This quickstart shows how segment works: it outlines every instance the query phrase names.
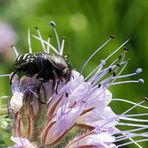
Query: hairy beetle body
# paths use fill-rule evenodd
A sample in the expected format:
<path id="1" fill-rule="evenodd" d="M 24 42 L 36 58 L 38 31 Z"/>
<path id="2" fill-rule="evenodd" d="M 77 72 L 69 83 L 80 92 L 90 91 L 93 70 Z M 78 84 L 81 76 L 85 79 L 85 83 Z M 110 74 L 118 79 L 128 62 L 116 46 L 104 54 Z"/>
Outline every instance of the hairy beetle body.
<path id="1" fill-rule="evenodd" d="M 13 73 L 22 73 L 30 77 L 31 77 L 36 74 L 38 78 L 42 78 L 43 80 L 43 82 L 50 80 L 54 80 L 58 79 L 63 80 L 64 78 L 67 83 L 70 79 L 71 73 L 71 68 L 68 62 L 66 57 L 57 54 L 41 53 L 26 53 L 28 54 L 19 55 L 16 60 L 14 65 L 15 69 L 15 72 Z"/>

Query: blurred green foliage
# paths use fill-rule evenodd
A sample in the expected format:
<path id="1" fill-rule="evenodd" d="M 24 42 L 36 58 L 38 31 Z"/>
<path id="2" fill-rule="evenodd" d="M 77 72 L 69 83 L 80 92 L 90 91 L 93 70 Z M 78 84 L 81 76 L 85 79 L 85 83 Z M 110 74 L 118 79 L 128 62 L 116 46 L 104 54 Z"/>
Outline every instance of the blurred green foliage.
<path id="1" fill-rule="evenodd" d="M 28 52 L 27 41 L 27 31 L 29 27 L 32 33 L 36 34 L 35 31 L 34 26 L 38 26 L 43 35 L 46 40 L 49 34 L 53 35 L 52 40 L 56 47 L 54 35 L 49 25 L 49 21 L 54 20 L 57 25 L 57 29 L 61 39 L 63 35 L 66 37 L 65 50 L 64 49 L 65 54 L 70 54 L 69 59 L 71 64 L 73 68 L 75 68 L 79 71 L 88 57 L 104 42 L 108 39 L 109 35 L 111 34 L 115 35 L 115 39 L 111 43 L 105 47 L 105 49 L 96 55 L 93 59 L 88 65 L 83 74 L 86 75 L 96 66 L 100 63 L 100 60 L 104 58 L 108 55 L 122 43 L 130 37 L 130 42 L 126 45 L 129 49 L 128 56 L 131 60 L 130 59 L 130 63 L 125 71 L 127 73 L 133 72 L 139 67 L 143 67 L 143 72 L 140 77 L 144 78 L 145 82 L 143 85 L 137 84 L 131 84 L 119 86 L 116 86 L 111 89 L 113 93 L 113 97 L 118 97 L 132 100 L 136 102 L 147 96 L 148 76 L 147 78 L 148 69 L 146 69 L 148 64 L 148 0 L 103 0 L 105 1 L 97 0 L 76 0 L 72 1 L 68 0 L 63 1 L 57 0 L 10 0 L 0 0 L 0 21 L 5 21 L 11 24 L 13 28 L 18 34 L 18 42 L 16 46 L 20 53 Z M 13 70 L 12 65 L 13 65 L 12 61 L 8 60 L 4 60 L 0 59 L 0 73 L 9 73 Z M 3 78 L 5 79 L 0 79 L 0 95 L 11 95 L 9 83 L 7 78 Z M 32 38 L 32 43 L 34 52 L 40 51 L 42 46 L 33 39 Z M 113 107 L 116 112 L 121 109 L 124 109 L 124 106 L 120 107 L 116 103 Z M 139 79 L 137 76 L 132 79 Z M 119 52 L 116 57 L 120 54 Z"/>

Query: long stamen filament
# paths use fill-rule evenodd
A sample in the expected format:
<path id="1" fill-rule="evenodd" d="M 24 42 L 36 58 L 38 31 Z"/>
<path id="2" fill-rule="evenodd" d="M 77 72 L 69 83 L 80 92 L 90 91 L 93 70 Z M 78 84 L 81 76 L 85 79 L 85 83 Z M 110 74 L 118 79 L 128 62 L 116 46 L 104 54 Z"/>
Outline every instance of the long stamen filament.
<path id="1" fill-rule="evenodd" d="M 39 27 L 35 27 L 35 28 L 37 31 L 38 35 L 41 40 L 40 41 L 43 49 L 46 54 L 46 49 L 44 44 L 42 36 L 38 28 Z"/>
<path id="2" fill-rule="evenodd" d="M 114 77 L 113 76 L 113 81 L 111 82 L 113 82 L 117 79 L 125 78 L 133 76 L 141 73 L 142 71 L 142 69 L 140 68 L 138 68 L 135 73 L 132 73 L 124 75 L 118 75 Z M 115 79 L 115 80 L 114 81 L 114 79 Z"/>
<path id="3" fill-rule="evenodd" d="M 92 55 L 91 53 L 91 55 L 84 64 L 80 72 L 80 74 L 81 76 L 84 69 L 89 62 L 94 56 L 97 52 L 99 52 L 105 45 L 106 47 L 106 44 L 110 42 L 113 38 L 112 35 L 107 41 L 96 50 L 95 51 Z"/>
<path id="4" fill-rule="evenodd" d="M 103 83 L 106 84 L 107 86 L 107 82 L 108 84 L 111 79 L 113 79 L 110 84 L 111 84 L 117 79 L 114 79 L 113 80 L 114 76 L 114 75 L 111 76 L 106 80 L 103 81 L 107 81 Z M 117 75 L 118 76 L 121 74 L 126 67 L 128 63 L 128 61 L 126 61 L 126 62 L 122 68 Z M 123 57 L 122 55 L 121 62 L 119 63 L 122 63 L 125 57 L 126 52 L 124 52 Z M 118 67 L 114 70 L 114 74 L 116 74 L 119 69 L 119 67 Z M 100 82 L 102 83 L 104 82 Z M 121 64 L 119 64 L 119 65 L 120 65 Z"/>
<path id="5" fill-rule="evenodd" d="M 140 124 L 135 124 L 129 123 L 119 122 L 118 125 L 123 126 L 136 127 L 143 127 L 148 128 L 148 125 Z"/>
<path id="6" fill-rule="evenodd" d="M 142 82 L 139 78 L 139 80 L 134 80 L 124 81 L 116 82 L 108 84 L 107 83 L 108 88 L 110 86 L 122 84 L 131 83 L 143 83 L 143 80 Z"/>
<path id="7" fill-rule="evenodd" d="M 119 58 L 114 61 L 106 68 L 105 69 L 102 69 L 105 64 L 105 62 L 102 60 L 102 62 L 101 63 L 104 63 L 104 64 L 97 66 L 85 79 L 88 79 L 88 77 L 90 77 L 95 72 L 94 76 L 91 77 L 88 81 L 92 82 L 92 81 L 94 81 L 95 78 L 98 76 L 102 78 L 100 75 L 101 75 L 101 73 L 103 73 L 104 71 L 108 71 L 109 72 L 109 69 L 111 69 L 111 70 L 118 66 L 117 65 L 114 65 L 119 60 Z M 96 72 L 95 71 L 96 71 Z"/>
<path id="8" fill-rule="evenodd" d="M 130 138 L 127 138 L 131 141 L 135 143 L 134 144 L 138 146 L 140 148 L 142 148 L 142 146 L 140 146 L 137 142 L 136 143 L 134 139 Z M 126 135 L 124 134 L 123 134 L 124 136 Z"/>
<path id="9" fill-rule="evenodd" d="M 148 113 L 144 113 L 142 114 L 128 114 L 123 116 L 126 117 L 134 117 L 137 116 L 135 117 L 140 116 L 147 116 L 148 114 Z"/>
<path id="10" fill-rule="evenodd" d="M 139 103 L 137 103 L 127 100 L 123 99 L 113 98 L 112 101 L 117 101 L 124 102 L 134 105 L 133 107 L 129 109 L 129 111 L 127 110 L 129 112 L 131 109 L 132 109 L 138 106 L 139 107 L 146 109 L 148 109 L 148 107 L 143 105 L 140 105 L 146 101 L 147 100 L 143 100 Z M 127 115 L 127 112 L 123 114 L 121 114 L 125 116 L 126 113 Z"/>
<path id="11" fill-rule="evenodd" d="M 113 52 L 104 60 L 106 61 L 111 57 L 118 51 L 126 44 L 128 44 L 126 43 L 130 40 L 129 39 L 126 41 L 121 45 Z"/>
<path id="12" fill-rule="evenodd" d="M 65 42 L 65 39 L 63 37 L 62 42 L 60 51 L 60 55 L 63 55 L 64 46 Z"/>
<path id="13" fill-rule="evenodd" d="M 12 45 L 11 47 L 13 50 L 17 58 L 19 55 L 19 54 L 16 48 Z"/>
<path id="14" fill-rule="evenodd" d="M 136 137 L 148 137 L 148 136 L 147 132 L 143 133 L 137 133 L 139 134 L 132 133 L 128 134 L 124 134 L 124 137 L 121 138 L 117 140 L 114 141 L 116 142 L 123 141 L 124 140 Z"/>
<path id="15" fill-rule="evenodd" d="M 118 120 L 120 116 L 122 116 L 126 114 L 138 106 L 139 106 L 143 103 L 147 101 L 147 98 L 145 98 L 145 99 L 138 103 L 136 104 L 135 102 L 134 106 L 133 106 L 124 112 L 120 115 L 118 115 L 112 118 L 108 121 L 102 125 L 100 126 L 102 127 L 113 121 Z M 119 124 L 120 124 L 120 123 L 119 122 Z"/>
<path id="16" fill-rule="evenodd" d="M 56 26 L 55 22 L 51 21 L 50 24 L 52 27 L 55 34 L 58 46 L 58 50 L 60 54 L 61 51 L 60 42 L 58 34 L 56 30 Z"/>
<path id="17" fill-rule="evenodd" d="M 138 142 L 143 142 L 148 141 L 148 138 L 144 139 L 142 139 L 129 142 L 119 145 L 118 146 L 118 147 L 122 147 L 128 145 L 136 143 L 134 142 L 140 143 Z"/>
<path id="18" fill-rule="evenodd" d="M 125 117 L 122 116 L 118 118 L 124 120 L 129 121 L 142 122 L 148 122 L 148 120 L 140 119 L 133 118 Z"/>
<path id="19" fill-rule="evenodd" d="M 115 75 L 119 68 L 118 66 L 117 66 L 113 73 L 113 75 L 112 75 L 106 79 L 100 82 L 102 84 L 107 86 L 107 87 L 112 84 L 112 82 L 110 83 L 109 84 L 110 80 L 114 79 L 114 73 Z M 126 65 L 127 67 L 128 62 L 126 61 L 123 67 L 119 73 L 121 73 L 122 70 L 125 69 Z"/>
<path id="20" fill-rule="evenodd" d="M 113 79 L 115 73 L 116 74 L 120 67 L 120 66 L 117 66 L 116 69 L 114 70 L 113 75 L 112 75 L 106 79 L 99 83 L 103 84 L 103 85 L 106 85 L 109 84 L 110 80 Z M 126 63 L 124 65 L 123 68 L 120 70 L 120 72 L 117 74 L 120 75 L 127 65 L 128 63 L 128 61 L 126 61 Z M 124 52 L 120 62 L 119 65 L 121 65 L 121 63 L 124 61 L 125 56 L 126 52 Z M 111 84 L 111 83 L 110 84 Z"/>
<path id="21" fill-rule="evenodd" d="M 0 77 L 9 77 L 13 74 L 0 74 Z"/>
<path id="22" fill-rule="evenodd" d="M 49 52 L 50 54 L 50 46 L 47 45 L 47 50 L 46 48 L 48 54 Z M 50 43 L 51 35 L 50 37 L 49 35 L 47 42 L 49 45 Z"/>
<path id="23" fill-rule="evenodd" d="M 51 44 L 40 38 L 34 35 L 33 36 L 33 37 L 39 40 L 49 46 L 55 53 L 59 54 L 56 48 L 54 48 Z"/>
<path id="24" fill-rule="evenodd" d="M 11 96 L 1 96 L 0 99 L 6 99 L 10 97 Z"/>
<path id="25" fill-rule="evenodd" d="M 30 33 L 30 29 L 28 29 L 28 43 L 29 53 L 32 53 L 31 40 Z"/>
<path id="26" fill-rule="evenodd" d="M 116 133 L 114 134 L 116 135 L 121 134 L 125 133 L 123 134 L 130 134 L 130 133 L 139 131 L 147 129 L 147 127 L 139 127 L 141 128 L 136 128 L 131 130 L 121 131 L 120 131 Z M 124 137 L 124 135 L 119 135 L 121 136 L 116 136 L 116 140 L 117 139 Z"/>

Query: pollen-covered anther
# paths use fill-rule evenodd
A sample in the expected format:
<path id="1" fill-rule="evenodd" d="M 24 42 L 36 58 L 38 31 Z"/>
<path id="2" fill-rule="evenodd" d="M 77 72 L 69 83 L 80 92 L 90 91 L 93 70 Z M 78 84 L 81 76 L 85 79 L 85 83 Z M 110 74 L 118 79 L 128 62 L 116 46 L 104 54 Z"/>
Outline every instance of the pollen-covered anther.
<path id="1" fill-rule="evenodd" d="M 145 97 L 145 101 L 148 102 L 148 97 Z"/>
<path id="2" fill-rule="evenodd" d="M 105 60 L 101 60 L 101 64 L 104 66 L 106 63 L 106 61 Z"/>
<path id="3" fill-rule="evenodd" d="M 36 25 L 35 28 L 37 31 L 39 29 Z"/>
<path id="4" fill-rule="evenodd" d="M 54 27 L 56 26 L 56 23 L 53 21 L 51 21 L 50 24 L 53 28 Z"/>
<path id="5" fill-rule="evenodd" d="M 128 49 L 129 48 L 125 47 L 123 48 L 125 52 L 128 52 Z"/>
<path id="6" fill-rule="evenodd" d="M 140 83 L 144 83 L 144 80 L 143 79 L 139 79 L 138 82 Z"/>
<path id="7" fill-rule="evenodd" d="M 118 64 L 115 65 L 119 67 L 121 66 L 118 62 Z"/>
<path id="8" fill-rule="evenodd" d="M 112 70 L 112 68 L 109 68 L 108 72 L 110 73 Z"/>
<path id="9" fill-rule="evenodd" d="M 111 37 L 112 39 L 116 37 L 114 35 L 110 35 L 110 39 Z"/>
<path id="10" fill-rule="evenodd" d="M 119 55 L 118 59 L 120 60 L 122 57 L 122 55 Z"/>
<path id="11" fill-rule="evenodd" d="M 142 71 L 141 67 L 140 69 L 139 67 L 136 71 L 136 74 L 140 74 Z"/>

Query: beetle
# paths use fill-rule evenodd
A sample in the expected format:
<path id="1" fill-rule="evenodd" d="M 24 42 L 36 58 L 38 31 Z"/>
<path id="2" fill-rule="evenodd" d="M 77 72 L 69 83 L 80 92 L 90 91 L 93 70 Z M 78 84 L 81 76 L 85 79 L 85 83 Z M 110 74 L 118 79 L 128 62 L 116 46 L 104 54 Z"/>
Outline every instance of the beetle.
<path id="1" fill-rule="evenodd" d="M 14 69 L 15 69 L 10 79 L 10 84 L 11 84 L 13 77 L 16 73 L 18 74 L 22 74 L 31 77 L 36 74 L 37 74 L 37 78 L 42 78 L 42 81 L 45 82 L 49 80 L 53 80 L 56 81 L 57 79 L 63 81 L 64 79 L 67 83 L 70 79 L 71 75 L 71 67 L 68 61 L 67 56 L 62 56 L 58 54 L 42 53 L 25 53 L 27 54 L 19 55 L 16 59 L 14 65 Z"/>

